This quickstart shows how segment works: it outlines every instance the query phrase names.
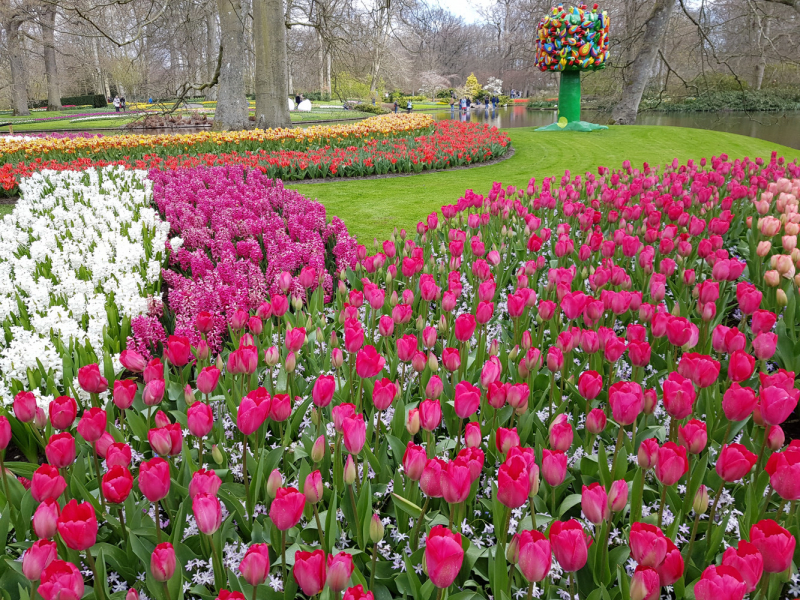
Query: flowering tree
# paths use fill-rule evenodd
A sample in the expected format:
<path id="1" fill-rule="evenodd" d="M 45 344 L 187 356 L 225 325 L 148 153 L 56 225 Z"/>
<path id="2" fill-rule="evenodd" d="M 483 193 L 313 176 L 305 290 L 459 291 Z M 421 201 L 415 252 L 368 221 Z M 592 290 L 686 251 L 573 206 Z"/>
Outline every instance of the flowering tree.
<path id="1" fill-rule="evenodd" d="M 487 91 L 494 95 L 498 95 L 502 94 L 502 87 L 503 81 L 499 79 L 494 77 L 490 77 L 484 87 Z"/>

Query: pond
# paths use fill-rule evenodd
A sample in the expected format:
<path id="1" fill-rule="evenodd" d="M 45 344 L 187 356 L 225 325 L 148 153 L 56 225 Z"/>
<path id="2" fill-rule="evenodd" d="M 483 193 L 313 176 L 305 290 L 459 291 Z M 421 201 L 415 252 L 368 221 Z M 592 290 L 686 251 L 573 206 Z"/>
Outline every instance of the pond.
<path id="1" fill-rule="evenodd" d="M 756 112 L 748 113 L 738 112 L 716 113 L 669 113 L 647 112 L 639 114 L 636 124 L 686 127 L 727 132 L 758 138 L 795 148 L 800 149 L 800 112 L 790 111 L 784 113 L 774 112 Z M 483 109 L 471 110 L 465 113 L 445 109 L 431 113 L 438 120 L 456 119 L 490 123 L 500 128 L 539 126 L 547 125 L 555 121 L 555 111 L 544 110 L 528 111 L 523 105 L 487 111 Z M 591 122 L 603 124 L 607 122 L 610 115 L 604 112 L 584 110 L 582 114 L 583 119 Z"/>

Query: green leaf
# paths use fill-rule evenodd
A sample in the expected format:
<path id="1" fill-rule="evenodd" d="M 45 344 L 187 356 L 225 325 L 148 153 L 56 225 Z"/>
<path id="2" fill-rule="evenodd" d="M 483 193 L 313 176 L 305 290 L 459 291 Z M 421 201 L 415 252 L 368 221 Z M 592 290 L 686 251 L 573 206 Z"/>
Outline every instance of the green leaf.
<path id="1" fill-rule="evenodd" d="M 396 508 L 401 510 L 413 518 L 418 519 L 422 514 L 422 509 L 414 503 L 393 492 L 392 497 Z"/>
<path id="2" fill-rule="evenodd" d="M 604 445 L 601 441 L 599 444 L 598 459 L 597 458 L 599 473 L 600 483 L 607 488 L 611 483 L 611 475 L 609 471 L 608 463 Z"/>
<path id="3" fill-rule="evenodd" d="M 562 517 L 565 513 L 575 506 L 581 502 L 582 498 L 582 494 L 571 494 L 564 499 L 560 505 L 557 511 L 558 517 Z"/>
<path id="4" fill-rule="evenodd" d="M 636 469 L 636 472 L 632 484 L 630 507 L 630 519 L 631 523 L 636 522 L 641 520 L 641 510 L 643 499 L 643 475 L 641 469 Z"/>

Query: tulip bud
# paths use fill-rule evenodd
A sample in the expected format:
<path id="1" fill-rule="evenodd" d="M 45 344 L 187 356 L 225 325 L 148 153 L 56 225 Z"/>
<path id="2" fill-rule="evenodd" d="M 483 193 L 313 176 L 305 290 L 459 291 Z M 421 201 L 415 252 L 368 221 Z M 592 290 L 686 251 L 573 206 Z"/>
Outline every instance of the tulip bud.
<path id="1" fill-rule="evenodd" d="M 323 460 L 325 454 L 326 442 L 324 435 L 322 435 L 317 438 L 312 447 L 311 454 L 311 458 L 314 463 L 317 463 Z"/>
<path id="2" fill-rule="evenodd" d="M 356 468 L 351 454 L 348 454 L 344 470 L 344 482 L 348 485 L 352 485 L 355 481 L 357 473 L 356 472 Z"/>
<path id="3" fill-rule="evenodd" d="M 201 339 L 197 345 L 195 352 L 196 358 L 201 361 L 209 360 L 208 359 L 210 356 L 210 348 L 206 341 Z"/>
<path id="4" fill-rule="evenodd" d="M 516 344 L 509 354 L 509 359 L 513 361 L 514 360 L 516 359 L 519 353 L 519 346 L 517 345 Z"/>
<path id="5" fill-rule="evenodd" d="M 297 296 L 292 296 L 291 302 L 292 306 L 295 310 L 295 311 L 299 311 L 302 309 L 303 303 L 302 299 Z"/>
<path id="6" fill-rule="evenodd" d="M 619 512 L 623 510 L 627 504 L 628 496 L 628 487 L 625 480 L 617 480 L 613 482 L 608 494 L 608 506 L 611 512 Z"/>
<path id="7" fill-rule="evenodd" d="M 783 447 L 785 440 L 785 435 L 782 429 L 779 425 L 769 426 L 767 437 L 767 446 L 771 451 L 776 451 Z"/>
<path id="8" fill-rule="evenodd" d="M 540 484 L 540 472 L 538 467 L 535 463 L 530 466 L 529 471 L 529 479 L 531 486 L 529 494 L 529 498 L 533 498 L 538 495 Z"/>
<path id="9" fill-rule="evenodd" d="M 215 443 L 212 447 L 212 457 L 215 463 L 221 465 L 223 462 L 223 454 Z"/>
<path id="10" fill-rule="evenodd" d="M 285 368 L 288 373 L 293 373 L 296 367 L 296 358 L 294 352 L 289 352 L 285 361 Z"/>
<path id="11" fill-rule="evenodd" d="M 509 564 L 517 564 L 519 560 L 519 534 L 515 534 L 512 538 L 507 547 L 505 555 L 506 559 Z"/>
<path id="12" fill-rule="evenodd" d="M 33 423 L 34 427 L 41 430 L 47 425 L 47 415 L 41 407 L 37 407 L 35 417 Z"/>
<path id="13" fill-rule="evenodd" d="M 319 471 L 314 471 L 306 477 L 304 485 L 303 492 L 307 501 L 312 504 L 316 504 L 322 499 L 324 491 L 321 475 Z"/>
<path id="14" fill-rule="evenodd" d="M 705 485 L 700 485 L 695 495 L 693 502 L 693 508 L 696 514 L 700 515 L 705 514 L 708 508 L 709 502 L 709 496 L 707 488 Z"/>
<path id="15" fill-rule="evenodd" d="M 767 286 L 772 287 L 777 287 L 780 282 L 780 273 L 776 270 L 767 270 L 764 275 L 764 280 Z"/>
<path id="16" fill-rule="evenodd" d="M 443 334 L 447 334 L 448 332 L 449 326 L 448 321 L 446 315 L 442 314 L 440 317 L 439 322 L 439 332 Z"/>
<path id="17" fill-rule="evenodd" d="M 139 595 L 138 591 L 134 588 L 132 588 L 127 591 L 125 598 L 125 600 L 139 600 Z"/>
<path id="18" fill-rule="evenodd" d="M 494 339 L 490 344 L 488 352 L 489 356 L 497 356 L 499 353 L 499 344 L 498 340 Z"/>
<path id="19" fill-rule="evenodd" d="M 317 408 L 312 408 L 310 418 L 313 425 L 314 423 L 315 427 L 319 427 L 320 419 L 319 412 L 315 409 Z"/>
<path id="20" fill-rule="evenodd" d="M 787 295 L 783 289 L 778 289 L 776 292 L 776 299 L 778 306 L 783 307 L 787 305 L 788 301 Z"/>
<path id="21" fill-rule="evenodd" d="M 338 348 L 333 348 L 331 352 L 331 364 L 333 368 L 340 368 L 343 363 L 343 355 L 342 351 Z"/>
<path id="22" fill-rule="evenodd" d="M 271 498 L 275 498 L 277 490 L 283 485 L 283 478 L 280 472 L 275 468 L 269 475 L 266 487 L 267 495 Z"/>
<path id="23" fill-rule="evenodd" d="M 384 526 L 378 513 L 374 513 L 371 520 L 370 524 L 369 529 L 370 540 L 375 544 L 382 540 L 384 533 Z"/>
<path id="24" fill-rule="evenodd" d="M 192 406 L 196 402 L 196 398 L 190 385 L 186 384 L 184 390 L 184 396 L 185 402 L 188 406 Z"/>
<path id="25" fill-rule="evenodd" d="M 406 425 L 406 429 L 412 436 L 416 435 L 419 431 L 420 427 L 420 420 L 419 413 L 418 409 L 411 409 L 408 414 Z"/>
<path id="26" fill-rule="evenodd" d="M 427 365 L 429 369 L 433 372 L 438 372 L 439 368 L 438 360 L 436 356 L 433 352 L 430 352 L 428 358 Z"/>
<path id="27" fill-rule="evenodd" d="M 217 355 L 216 360 L 216 366 L 220 371 L 224 369 L 225 365 L 225 364 L 221 356 L 222 355 Z"/>
<path id="28" fill-rule="evenodd" d="M 270 368 L 276 366 L 280 359 L 280 357 L 277 347 L 273 346 L 265 350 L 264 356 L 266 365 Z"/>

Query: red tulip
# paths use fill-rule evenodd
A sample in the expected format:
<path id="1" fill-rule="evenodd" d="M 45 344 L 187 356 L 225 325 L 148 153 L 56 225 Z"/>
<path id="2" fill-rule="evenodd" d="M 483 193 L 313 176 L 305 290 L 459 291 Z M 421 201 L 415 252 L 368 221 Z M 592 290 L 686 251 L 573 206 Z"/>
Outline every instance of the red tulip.
<path id="1" fill-rule="evenodd" d="M 580 374 L 578 381 L 578 389 L 581 396 L 589 401 L 595 399 L 599 394 L 603 386 L 602 377 L 597 371 L 586 371 Z"/>
<path id="2" fill-rule="evenodd" d="M 660 588 L 661 586 L 659 576 L 657 571 L 651 567 L 639 565 L 635 570 L 630 583 L 630 596 L 631 600 L 658 600 L 660 597 Z"/>
<path id="3" fill-rule="evenodd" d="M 49 464 L 43 464 L 33 473 L 31 481 L 31 492 L 33 497 L 36 502 L 44 502 L 48 500 L 57 500 L 66 488 L 66 481 L 59 473 L 58 469 L 54 466 Z"/>
<path id="4" fill-rule="evenodd" d="M 433 400 L 427 399 L 419 404 L 419 414 L 421 427 L 427 431 L 432 431 L 438 427 L 442 419 L 442 412 L 439 400 Z"/>
<path id="5" fill-rule="evenodd" d="M 403 467 L 406 474 L 412 481 L 419 481 L 427 463 L 427 458 L 425 449 L 421 446 L 416 445 L 410 441 L 407 446 L 406 450 L 403 457 Z"/>
<path id="6" fill-rule="evenodd" d="M 792 389 L 790 392 L 778 386 L 764 387 L 763 383 L 759 393 L 761 415 L 765 423 L 772 425 L 780 425 L 792 414 L 797 406 L 800 395 L 800 390 Z"/>
<path id="7" fill-rule="evenodd" d="M 41 583 L 37 590 L 44 600 L 80 600 L 84 593 L 84 587 L 83 576 L 77 567 L 71 563 L 60 560 L 53 560 L 41 573 Z"/>
<path id="8" fill-rule="evenodd" d="M 425 468 L 423 470 L 419 482 L 421 491 L 428 497 L 443 497 L 442 484 L 442 473 L 447 467 L 447 463 L 436 457 L 434 457 L 426 462 Z"/>
<path id="9" fill-rule="evenodd" d="M 607 418 L 604 411 L 598 408 L 590 410 L 586 418 L 585 425 L 586 429 L 592 434 L 596 435 L 600 433 L 605 429 L 607 422 Z"/>
<path id="10" fill-rule="evenodd" d="M 348 588 L 344 593 L 342 600 L 374 600 L 374 596 L 373 592 L 369 591 L 365 591 L 363 585 L 359 584 L 359 585 Z"/>
<path id="11" fill-rule="evenodd" d="M 696 397 L 696 393 L 692 381 L 682 376 L 676 372 L 671 372 L 663 384 L 663 397 L 664 407 L 668 414 L 676 420 L 684 419 L 692 413 L 694 404 Z"/>
<path id="12" fill-rule="evenodd" d="M 755 365 L 755 357 L 741 350 L 737 350 L 730 355 L 728 370 L 728 376 L 731 381 L 738 382 L 748 380 L 753 373 Z"/>
<path id="13" fill-rule="evenodd" d="M 670 486 L 678 482 L 682 476 L 688 472 L 688 462 L 686 448 L 678 446 L 672 442 L 667 442 L 658 449 L 658 456 L 655 467 L 655 473 L 657 478 L 663 485 Z"/>
<path id="14" fill-rule="evenodd" d="M 101 488 L 103 495 L 110 503 L 119 504 L 123 503 L 130 493 L 133 486 L 133 477 L 126 467 L 117 465 L 112 467 L 103 475 L 102 479 Z"/>
<path id="15" fill-rule="evenodd" d="M 635 382 L 618 382 L 611 385 L 609 391 L 609 405 L 611 406 L 613 419 L 622 426 L 632 424 L 641 412 L 643 405 L 643 393 L 640 385 Z"/>
<path id="16" fill-rule="evenodd" d="M 480 424 L 476 422 L 470 422 L 465 427 L 464 440 L 465 438 L 465 445 L 469 448 L 476 448 L 480 446 L 482 442 L 482 434 Z"/>
<path id="17" fill-rule="evenodd" d="M 653 525 L 640 522 L 634 522 L 631 528 L 629 542 L 633 559 L 641 565 L 656 568 L 661 564 L 667 553 L 668 548 L 667 539 L 659 528 Z"/>
<path id="18" fill-rule="evenodd" d="M 752 388 L 744 387 L 737 383 L 732 383 L 723 396 L 722 407 L 726 417 L 731 421 L 740 421 L 744 420 L 751 415 L 758 402 L 755 392 Z"/>
<path id="19" fill-rule="evenodd" d="M 373 346 L 369 345 L 358 352 L 356 359 L 356 371 L 359 377 L 364 378 L 371 378 L 377 376 L 384 367 L 385 363 L 385 359 L 381 356 Z"/>
<path id="20" fill-rule="evenodd" d="M 200 438 L 204 437 L 209 434 L 213 427 L 214 421 L 214 416 L 211 407 L 201 402 L 196 402 L 187 409 L 187 419 L 188 429 L 193 436 Z"/>
<path id="21" fill-rule="evenodd" d="M 170 481 L 169 464 L 163 458 L 157 457 L 141 463 L 138 477 L 139 487 L 143 495 L 151 502 L 157 502 L 166 497 L 169 492 L 170 486 Z"/>
<path id="22" fill-rule="evenodd" d="M 154 358 L 147 363 L 143 375 L 144 383 L 147 384 L 155 380 L 164 380 L 163 371 L 164 366 L 160 359 Z"/>
<path id="23" fill-rule="evenodd" d="M 213 365 L 211 366 L 205 367 L 198 373 L 196 382 L 197 388 L 200 392 L 207 395 L 212 393 L 216 389 L 221 373 L 219 369 Z"/>
<path id="24" fill-rule="evenodd" d="M 265 388 L 261 387 L 248 393 L 242 400 L 239 406 L 236 419 L 237 428 L 245 435 L 250 435 L 256 432 L 266 419 L 270 411 L 272 401 L 269 394 Z"/>
<path id="25" fill-rule="evenodd" d="M 638 466 L 646 471 L 655 466 L 657 461 L 659 448 L 657 440 L 653 438 L 649 438 L 641 443 L 637 454 Z"/>
<path id="26" fill-rule="evenodd" d="M 660 565 L 656 568 L 659 574 L 661 586 L 671 585 L 683 576 L 684 568 L 684 563 L 683 558 L 680 552 L 670 538 L 666 538 L 667 546 L 667 551 L 663 560 Z"/>
<path id="27" fill-rule="evenodd" d="M 13 403 L 13 409 L 15 417 L 20 421 L 25 423 L 32 422 L 35 418 L 37 406 L 36 399 L 33 393 L 23 391 L 16 394 Z"/>
<path id="28" fill-rule="evenodd" d="M 766 465 L 766 470 L 770 476 L 770 483 L 777 493 L 785 500 L 796 500 L 800 499 L 800 445 L 793 443 L 782 452 L 777 452 L 771 455 Z"/>
<path id="29" fill-rule="evenodd" d="M 523 505 L 527 502 L 529 493 L 531 488 L 531 484 L 526 462 L 520 456 L 513 456 L 501 465 L 498 471 L 498 500 L 504 505 L 510 508 L 517 508 Z"/>
<path id="30" fill-rule="evenodd" d="M 269 515 L 273 522 L 279 530 L 284 531 L 290 529 L 299 523 L 301 517 L 305 506 L 306 500 L 305 496 L 296 489 L 292 487 L 281 487 L 276 492 L 275 498 L 270 507 Z"/>
<path id="31" fill-rule="evenodd" d="M 559 418 L 567 416 L 562 414 L 554 420 L 549 429 L 549 444 L 551 449 L 562 452 L 566 452 L 572 444 L 573 438 L 573 430 L 571 425 L 566 418 Z"/>
<path id="32" fill-rule="evenodd" d="M 550 543 L 557 561 L 564 571 L 575 572 L 579 570 L 586 564 L 588 556 L 588 548 L 591 543 L 591 539 L 577 520 L 573 519 L 565 522 L 555 520 L 550 527 Z"/>
<path id="33" fill-rule="evenodd" d="M 192 507 L 198 529 L 202 534 L 211 535 L 218 530 L 221 524 L 221 505 L 218 498 L 207 493 L 199 493 L 192 500 Z"/>
<path id="34" fill-rule="evenodd" d="M 755 454 L 746 449 L 742 444 L 725 444 L 720 452 L 715 467 L 717 473 L 725 482 L 734 482 L 739 480 L 747 474 L 748 474 L 759 458 Z"/>
<path id="35" fill-rule="evenodd" d="M 35 534 L 41 539 L 50 539 L 54 537 L 57 531 L 57 522 L 60 515 L 60 507 L 57 500 L 53 499 L 48 499 L 41 502 L 34 513 L 32 520 L 32 526 Z"/>
<path id="36" fill-rule="evenodd" d="M 168 542 L 164 542 L 157 545 L 151 555 L 150 569 L 153 577 L 157 582 L 165 582 L 171 579 L 175 571 L 177 562 L 175 552 L 172 544 Z"/>
<path id="37" fill-rule="evenodd" d="M 129 371 L 135 373 L 139 373 L 143 372 L 147 365 L 147 360 L 142 355 L 135 351 L 131 350 L 123 350 L 119 357 L 122 365 Z"/>
<path id="38" fill-rule="evenodd" d="M 583 485 L 581 499 L 581 507 L 586 518 L 595 525 L 599 525 L 610 517 L 609 499 L 605 489 L 600 483 L 595 482 L 589 486 Z M 627 485 L 626 487 L 626 496 L 627 494 Z"/>
<path id="39" fill-rule="evenodd" d="M 326 581 L 326 564 L 325 555 L 323 550 L 316 550 L 313 552 L 308 552 L 300 551 L 296 552 L 293 573 L 295 580 L 305 595 L 310 597 L 315 595 L 322 591 Z"/>
<path id="40" fill-rule="evenodd" d="M 131 447 L 124 443 L 120 442 L 110 445 L 106 452 L 106 463 L 108 468 L 118 465 L 128 468 L 132 459 Z"/>
<path id="41" fill-rule="evenodd" d="M 326 581 L 329 587 L 337 594 L 346 588 L 349 582 L 354 569 L 354 565 L 351 554 L 344 552 L 340 552 L 335 555 L 329 554 L 327 558 L 327 568 Z"/>
<path id="42" fill-rule="evenodd" d="M 286 394 L 275 394 L 272 399 L 269 411 L 268 418 L 276 422 L 282 422 L 287 420 L 291 414 L 292 406 L 292 401 L 290 396 Z"/>
<path id="43" fill-rule="evenodd" d="M 468 447 L 461 450 L 455 461 L 466 465 L 469 470 L 471 482 L 475 481 L 480 477 L 485 461 L 485 454 L 481 449 L 473 447 Z"/>
<path id="44" fill-rule="evenodd" d="M 81 551 L 92 547 L 96 541 L 98 529 L 98 524 L 93 506 L 87 502 L 79 503 L 74 499 L 68 502 L 62 510 L 57 522 L 58 533 L 66 546 L 71 549 Z"/>
<path id="45" fill-rule="evenodd" d="M 694 592 L 697 600 L 742 600 L 745 594 L 746 586 L 744 580 L 740 574 L 735 568 L 728 566 L 717 566 L 711 565 L 705 569 L 700 579 L 695 585 Z"/>
<path id="46" fill-rule="evenodd" d="M 56 542 L 40 539 L 33 543 L 31 547 L 26 550 L 22 559 L 22 571 L 25 577 L 31 581 L 38 581 L 41 577 L 43 570 L 52 562 L 58 558 L 58 552 Z"/>
<path id="47" fill-rule="evenodd" d="M 701 355 L 697 353 L 686 353 L 682 355 L 678 368 L 678 373 L 684 377 L 688 378 L 699 388 L 706 388 L 715 383 L 719 375 L 720 367 L 720 363 L 705 355 Z"/>
<path id="48" fill-rule="evenodd" d="M 764 567 L 764 560 L 761 554 L 755 545 L 744 540 L 739 540 L 736 548 L 732 547 L 728 547 L 723 554 L 722 561 L 722 565 L 734 568 L 739 572 L 745 583 L 745 593 L 751 593 L 755 591 L 763 573 Z"/>
<path id="49" fill-rule="evenodd" d="M 364 446 L 366 439 L 366 426 L 363 414 L 358 414 L 345 419 L 342 426 L 343 430 L 343 439 L 346 450 L 352 454 L 359 454 Z"/>
<path id="50" fill-rule="evenodd" d="M 305 344 L 306 332 L 305 328 L 301 327 L 288 329 L 285 334 L 285 343 L 286 347 L 289 352 L 298 352 L 303 346 Z"/>
<path id="51" fill-rule="evenodd" d="M 399 390 L 398 386 L 388 378 L 383 378 L 376 381 L 373 389 L 372 396 L 373 403 L 377 410 L 385 410 L 389 408 L 397 395 Z M 437 395 L 441 395 L 441 389 Z M 430 381 L 435 381 L 432 377 Z"/>
<path id="52" fill-rule="evenodd" d="M 511 428 L 511 429 L 499 427 L 496 432 L 496 444 L 497 450 L 503 454 L 507 454 L 510 449 L 520 445 L 520 440 L 516 428 Z"/>
<path id="53" fill-rule="evenodd" d="M 168 337 L 167 344 L 164 355 L 171 364 L 177 367 L 182 367 L 189 363 L 193 357 L 191 349 L 191 345 L 189 339 L 184 336 L 176 335 L 172 335 Z"/>
<path id="54" fill-rule="evenodd" d="M 541 582 L 548 574 L 551 567 L 551 546 L 549 541 L 539 530 L 525 530 L 516 536 L 519 550 L 519 560 L 518 564 L 521 571 L 526 580 L 530 582 Z"/>
<path id="55" fill-rule="evenodd" d="M 768 573 L 779 573 L 787 570 L 791 565 L 796 543 L 795 536 L 772 520 L 765 519 L 752 526 L 750 532 L 750 541 L 761 553 L 764 563 L 764 571 Z"/>
<path id="56" fill-rule="evenodd" d="M 332 407 L 332 415 L 335 429 L 337 433 L 343 433 L 343 423 L 346 418 L 351 417 L 355 415 L 355 406 L 350 403 L 342 403 L 342 404 Z"/>
<path id="57" fill-rule="evenodd" d="M 542 465 L 541 470 L 542 475 L 548 484 L 553 487 L 560 485 L 565 480 L 567 465 L 567 457 L 565 453 L 543 449 Z"/>
<path id="58" fill-rule="evenodd" d="M 456 339 L 461 342 L 465 342 L 471 339 L 472 336 L 476 327 L 476 319 L 472 314 L 466 313 L 458 316 L 455 321 L 454 327 L 454 331 Z"/>
<path id="59" fill-rule="evenodd" d="M 60 469 L 65 468 L 72 464 L 75 460 L 76 452 L 75 440 L 71 434 L 65 432 L 56 434 L 51 436 L 45 448 L 45 452 L 48 462 L 55 467 Z"/>
<path id="60" fill-rule="evenodd" d="M 477 411 L 479 407 L 481 394 L 478 388 L 463 380 L 455 386 L 455 398 L 454 402 L 455 412 L 458 417 L 462 419 L 468 418 Z"/>
<path id="61" fill-rule="evenodd" d="M 685 425 L 679 425 L 678 432 L 678 436 L 679 444 L 687 449 L 690 454 L 699 454 L 705 449 L 707 442 L 707 432 L 705 423 L 696 419 L 692 419 Z"/>
<path id="62" fill-rule="evenodd" d="M 83 390 L 91 394 L 99 394 L 105 392 L 108 388 L 108 381 L 101 375 L 98 364 L 91 364 L 80 368 L 78 372 L 78 383 Z"/>
<path id="63" fill-rule="evenodd" d="M 435 586 L 442 589 L 447 588 L 454 582 L 462 566 L 464 555 L 462 544 L 461 535 L 453 532 L 441 525 L 437 525 L 431 529 L 426 542 L 424 557 L 429 577 Z"/>
<path id="64" fill-rule="evenodd" d="M 258 544 L 251 544 L 248 548 L 239 566 L 239 570 L 244 578 L 250 585 L 255 586 L 265 583 L 269 575 L 270 565 L 269 549 L 267 544 L 260 543 Z"/>
<path id="65" fill-rule="evenodd" d="M 766 310 L 756 310 L 752 315 L 751 327 L 753 334 L 757 336 L 762 333 L 771 331 L 777 319 L 777 315 L 776 314 Z"/>
<path id="66" fill-rule="evenodd" d="M 48 407 L 50 421 L 53 427 L 58 430 L 65 430 L 71 427 L 77 415 L 77 405 L 76 400 L 68 396 L 60 396 L 51 401 Z"/>

